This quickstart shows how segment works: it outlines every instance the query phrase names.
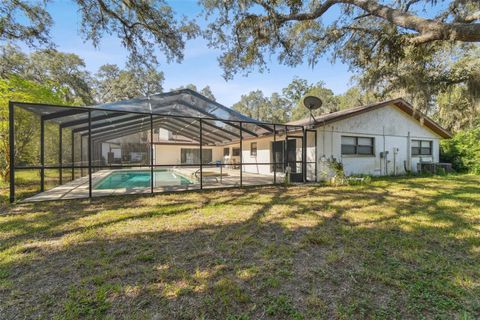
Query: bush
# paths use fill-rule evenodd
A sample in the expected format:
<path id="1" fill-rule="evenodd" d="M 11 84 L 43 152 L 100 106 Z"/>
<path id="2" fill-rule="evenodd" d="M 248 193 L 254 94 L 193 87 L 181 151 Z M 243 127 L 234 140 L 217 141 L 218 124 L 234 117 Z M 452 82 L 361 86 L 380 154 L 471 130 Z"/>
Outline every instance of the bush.
<path id="1" fill-rule="evenodd" d="M 473 129 L 459 132 L 451 139 L 442 141 L 441 144 L 441 161 L 452 163 L 453 169 L 460 172 L 469 172 L 477 174 L 480 174 L 480 126 Z"/>
<path id="2" fill-rule="evenodd" d="M 348 185 L 348 181 L 344 171 L 343 164 L 333 157 L 326 159 L 325 163 L 326 167 L 326 169 L 323 173 L 323 175 L 329 178 L 329 183 L 332 185 L 337 186 L 344 185 Z"/>

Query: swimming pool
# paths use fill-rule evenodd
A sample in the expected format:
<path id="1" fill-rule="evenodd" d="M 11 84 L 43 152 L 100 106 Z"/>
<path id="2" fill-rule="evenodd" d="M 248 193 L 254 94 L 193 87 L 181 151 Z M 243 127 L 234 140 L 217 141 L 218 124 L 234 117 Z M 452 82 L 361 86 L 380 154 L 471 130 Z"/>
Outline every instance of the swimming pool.
<path id="1" fill-rule="evenodd" d="M 150 188 L 151 171 L 147 170 L 125 170 L 123 171 L 114 171 L 104 178 L 97 184 L 94 186 L 94 190 L 116 189 L 120 189 L 124 188 L 128 189 L 141 188 Z M 154 187 L 177 186 L 185 186 L 193 183 L 189 179 L 175 172 L 167 170 L 154 170 Z"/>

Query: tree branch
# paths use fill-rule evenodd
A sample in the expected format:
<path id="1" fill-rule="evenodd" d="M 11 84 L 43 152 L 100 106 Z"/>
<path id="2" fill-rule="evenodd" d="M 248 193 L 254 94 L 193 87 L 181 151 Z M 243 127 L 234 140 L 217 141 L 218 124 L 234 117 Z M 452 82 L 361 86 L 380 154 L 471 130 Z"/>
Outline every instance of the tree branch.
<path id="1" fill-rule="evenodd" d="M 480 11 L 477 11 L 467 16 L 460 20 L 463 22 L 468 23 L 476 21 L 476 20 L 480 20 Z"/>
<path id="2" fill-rule="evenodd" d="M 410 41 L 414 44 L 418 44 L 438 40 L 446 40 L 468 42 L 480 42 L 480 23 L 447 23 L 425 18 L 397 9 L 381 4 L 375 0 L 327 0 L 311 12 L 283 14 L 275 12 L 270 8 L 267 10 L 275 21 L 280 24 L 290 21 L 295 21 L 314 20 L 322 16 L 328 9 L 337 4 L 349 4 L 358 7 L 367 13 L 385 20 L 395 25 L 410 30 L 415 31 L 419 34 L 411 37 Z M 476 12 L 463 20 L 468 21 L 473 21 L 479 18 L 480 14 Z"/>
<path id="3" fill-rule="evenodd" d="M 411 0 L 405 5 L 405 9 L 404 7 L 403 11 L 408 12 L 410 8 L 413 4 L 415 4 L 419 2 L 419 0 Z"/>
<path id="4" fill-rule="evenodd" d="M 309 20 L 313 20 L 321 16 L 326 12 L 334 5 L 342 2 L 342 0 L 328 0 L 318 7 L 312 12 L 308 13 L 292 13 L 288 15 L 284 15 L 276 13 L 275 14 L 276 20 L 280 23 L 281 23 L 293 20 L 300 21 Z"/>
<path id="5" fill-rule="evenodd" d="M 396 9 L 380 4 L 376 1 L 372 0 L 337 0 L 345 3 L 349 3 L 358 7 L 370 13 L 375 16 L 382 18 L 396 25 L 410 30 L 417 31 L 419 35 L 411 39 L 411 43 L 418 44 L 438 40 L 449 40 L 469 42 L 480 42 L 480 24 L 452 23 L 446 23 L 424 18 Z"/>

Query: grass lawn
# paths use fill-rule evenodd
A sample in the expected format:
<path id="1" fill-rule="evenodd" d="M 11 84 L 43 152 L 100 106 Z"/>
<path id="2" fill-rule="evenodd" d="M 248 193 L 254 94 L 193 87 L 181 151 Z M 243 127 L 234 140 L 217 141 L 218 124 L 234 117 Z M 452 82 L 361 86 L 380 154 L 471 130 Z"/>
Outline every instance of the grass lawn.
<path id="1" fill-rule="evenodd" d="M 89 318 L 221 319 L 402 318 L 445 318 L 472 319 L 480 317 L 480 176 L 453 175 L 444 177 L 376 179 L 368 186 L 329 187 L 317 186 L 272 187 L 184 193 L 167 195 L 114 197 L 101 199 L 4 206 L 0 221 L 0 319 L 51 318 L 66 319 Z"/>

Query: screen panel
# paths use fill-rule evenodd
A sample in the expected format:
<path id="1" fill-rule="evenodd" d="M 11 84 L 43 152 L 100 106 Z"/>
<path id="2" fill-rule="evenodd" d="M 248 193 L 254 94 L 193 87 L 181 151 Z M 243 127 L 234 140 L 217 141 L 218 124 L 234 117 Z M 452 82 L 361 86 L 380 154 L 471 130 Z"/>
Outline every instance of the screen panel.
<path id="1" fill-rule="evenodd" d="M 271 169 L 271 164 L 253 164 L 242 164 L 242 186 L 266 185 L 274 183 L 274 175 Z"/>
<path id="2" fill-rule="evenodd" d="M 40 169 L 18 169 L 18 167 L 15 171 L 15 199 L 22 200 L 29 197 L 33 196 L 41 191 L 40 188 Z"/>
<path id="3" fill-rule="evenodd" d="M 151 173 L 150 168 L 135 168 L 123 166 L 118 168 L 107 167 L 99 168 L 97 167 L 95 171 L 92 175 L 92 194 L 94 197 L 101 196 L 120 195 L 125 194 L 142 194 L 151 192 Z"/>
<path id="4" fill-rule="evenodd" d="M 240 187 L 240 166 L 237 164 L 224 164 L 218 163 L 214 164 L 204 165 L 202 169 L 202 184 L 203 188 L 213 188 L 236 187 Z"/>
<path id="5" fill-rule="evenodd" d="M 275 138 L 273 125 L 249 123 L 242 123 L 242 136 L 244 139 L 242 143 L 242 185 L 262 185 L 274 183 L 276 170 L 274 157 L 279 155 L 274 153 L 279 144 L 274 142 Z"/>
<path id="6" fill-rule="evenodd" d="M 303 138 L 296 136 L 303 131 L 300 127 L 249 122 L 238 118 L 213 119 L 140 113 L 115 110 L 107 110 L 31 105 L 26 104 L 19 106 L 18 117 L 24 124 L 15 124 L 18 131 L 27 124 L 31 129 L 28 136 L 29 152 L 16 157 L 18 167 L 36 166 L 39 171 L 39 187 L 44 186 L 45 192 L 51 195 L 60 187 L 80 190 L 79 197 L 89 196 L 89 171 L 92 171 L 92 183 L 94 196 L 105 194 L 103 190 L 123 188 L 96 188 L 105 175 L 132 177 L 121 192 L 117 190 L 113 193 L 143 193 L 152 191 L 152 183 L 155 192 L 175 190 L 188 190 L 202 187 L 209 188 L 245 185 L 262 185 L 282 181 L 286 165 L 291 166 L 293 174 L 303 174 L 302 152 Z M 202 103 L 184 109 L 174 98 L 175 107 L 183 114 L 196 110 Z M 214 111 L 218 106 L 211 102 L 203 107 Z M 21 146 L 21 134 L 15 136 L 15 144 Z M 43 168 L 40 153 L 43 145 Z M 34 174 L 29 181 L 36 181 Z M 164 107 L 160 103 L 156 107 Z"/>
<path id="7" fill-rule="evenodd" d="M 44 182 L 45 190 L 49 190 L 58 187 L 60 184 L 60 170 L 55 168 L 56 169 L 45 169 L 44 171 L 45 179 L 44 177 Z"/>
<path id="8" fill-rule="evenodd" d="M 92 147 L 91 145 L 92 159 L 92 165 L 96 167 L 117 166 L 150 166 L 150 115 L 142 115 L 125 113 L 98 111 L 92 113 L 92 119 L 99 119 L 92 122 L 91 135 Z M 88 135 L 88 131 L 84 134 Z"/>
<path id="9" fill-rule="evenodd" d="M 176 165 L 185 166 L 199 166 L 200 162 L 200 123 L 198 119 L 171 117 L 164 117 L 153 115 L 153 161 L 154 165 L 163 166 L 172 166 Z"/>
<path id="10" fill-rule="evenodd" d="M 217 188 L 240 186 L 240 163 L 241 159 L 240 148 L 240 123 L 233 121 L 226 121 L 210 120 L 202 119 L 202 150 L 207 153 L 203 156 L 202 179 L 202 188 Z"/>
<path id="11" fill-rule="evenodd" d="M 40 148 L 41 142 L 40 137 L 41 117 L 37 114 L 20 107 L 14 106 L 14 114 L 15 116 L 14 121 L 15 135 L 14 144 L 16 152 L 15 157 L 15 166 L 19 168 L 22 167 L 37 166 L 41 165 L 40 158 Z"/>

